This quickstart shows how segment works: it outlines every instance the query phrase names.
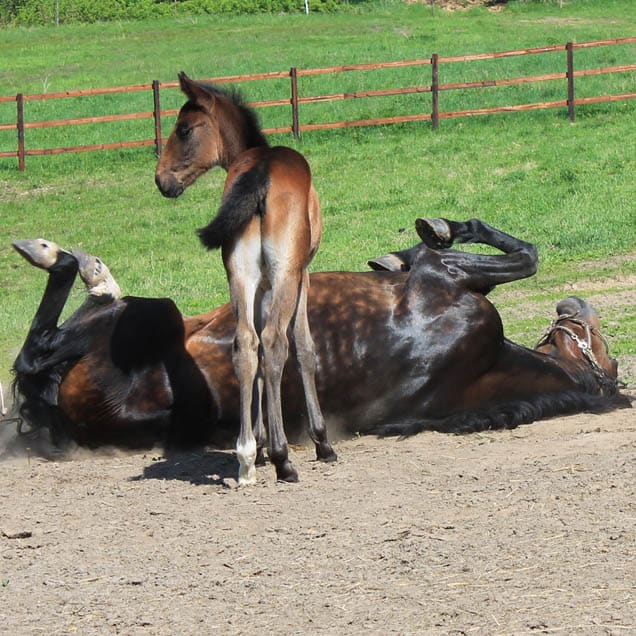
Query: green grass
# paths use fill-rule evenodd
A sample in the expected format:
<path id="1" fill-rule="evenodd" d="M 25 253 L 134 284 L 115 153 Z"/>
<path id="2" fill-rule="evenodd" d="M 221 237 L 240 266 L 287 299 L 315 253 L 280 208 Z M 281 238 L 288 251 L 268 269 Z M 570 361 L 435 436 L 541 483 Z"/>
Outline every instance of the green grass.
<path id="1" fill-rule="evenodd" d="M 533 344 L 551 316 L 542 308 L 571 293 L 596 296 L 636 287 L 636 156 L 633 129 L 635 101 L 582 107 L 573 125 L 560 110 L 442 121 L 436 133 L 428 123 L 305 133 L 299 143 L 282 134 L 271 141 L 295 146 L 309 159 L 323 207 L 326 234 L 312 270 L 364 270 L 367 258 L 416 243 L 413 219 L 431 215 L 460 219 L 475 216 L 538 245 L 542 261 L 538 276 L 497 291 L 492 298 L 502 308 L 508 332 L 524 344 Z M 511 3 L 500 13 L 478 10 L 450 14 L 424 6 L 386 3 L 351 14 L 180 19 L 151 22 L 2 30 L 0 34 L 0 95 L 43 92 L 173 80 L 181 68 L 193 78 L 377 61 L 504 50 L 635 35 L 636 23 L 630 0 L 572 1 L 560 9 L 552 3 Z M 10 240 L 43 236 L 68 248 L 78 246 L 104 258 L 127 294 L 172 297 L 185 313 L 198 313 L 227 300 L 227 287 L 219 255 L 205 253 L 193 231 L 207 223 L 217 208 L 224 175 L 219 169 L 203 177 L 178 200 L 163 200 L 152 181 L 156 161 L 150 149 L 27 158 L 27 172 L 18 173 L 15 159 L 0 159 L 0 288 L 2 292 L 2 319 L 0 323 L 0 378 L 5 381 L 45 286 L 45 273 L 30 266 L 10 248 Z M 564 55 L 518 57 L 501 64 L 448 65 L 440 82 L 563 71 Z M 136 122 L 122 127 L 92 126 L 27 132 L 29 145 L 92 143 L 119 138 L 151 138 L 153 124 Z M 563 82 L 499 93 L 499 89 L 441 95 L 441 110 L 563 98 Z M 421 105 L 412 101 L 355 100 L 302 108 L 301 121 L 332 121 L 355 114 L 355 118 L 412 111 Z M 314 94 L 413 84 L 418 74 L 412 69 L 397 73 L 331 75 L 300 88 Z M 602 313 L 618 358 L 636 356 L 633 302 L 626 301 Z M 104 112 L 103 98 L 83 98 L 26 104 L 37 120 Z M 574 52 L 585 67 L 633 63 L 636 47 L 627 46 Z M 635 74 L 585 79 L 576 84 L 582 95 L 636 91 Z M 132 94 L 109 101 L 107 113 L 150 109 L 149 95 Z M 288 111 L 260 110 L 264 126 L 288 124 Z M 244 85 L 249 99 L 273 98 L 265 82 Z M 184 100 L 176 91 L 165 93 L 163 108 L 177 107 Z M 14 105 L 0 105 L 0 124 L 15 120 Z M 0 133 L 0 149 L 15 147 L 12 134 Z M 79 284 L 73 293 L 71 308 L 82 302 Z M 288 96 L 288 83 L 280 82 L 280 96 Z M 429 67 L 420 83 L 430 84 Z M 528 303 L 527 316 L 516 310 Z"/>

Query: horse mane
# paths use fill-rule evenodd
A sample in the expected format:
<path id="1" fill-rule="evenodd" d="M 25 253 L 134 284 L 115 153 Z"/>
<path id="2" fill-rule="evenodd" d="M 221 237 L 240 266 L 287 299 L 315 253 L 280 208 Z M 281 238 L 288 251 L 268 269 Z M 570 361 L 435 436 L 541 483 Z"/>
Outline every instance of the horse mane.
<path id="1" fill-rule="evenodd" d="M 524 424 L 529 424 L 538 420 L 581 412 L 599 413 L 626 406 L 621 397 L 586 393 L 580 390 L 573 390 L 558 393 L 539 395 L 523 400 L 515 400 L 504 402 L 481 409 L 465 412 L 461 412 L 437 419 L 415 420 L 406 422 L 392 423 L 377 426 L 370 432 L 383 436 L 396 436 L 407 437 L 425 431 L 433 431 L 445 433 L 466 434 L 489 430 L 512 429 Z"/>
<path id="2" fill-rule="evenodd" d="M 235 87 L 231 86 L 226 88 L 222 88 L 213 84 L 204 82 L 196 82 L 199 86 L 208 92 L 216 96 L 227 98 L 236 107 L 240 114 L 243 122 L 248 147 L 253 147 L 270 146 L 262 130 L 258 116 L 255 110 L 248 105 L 242 93 Z"/>

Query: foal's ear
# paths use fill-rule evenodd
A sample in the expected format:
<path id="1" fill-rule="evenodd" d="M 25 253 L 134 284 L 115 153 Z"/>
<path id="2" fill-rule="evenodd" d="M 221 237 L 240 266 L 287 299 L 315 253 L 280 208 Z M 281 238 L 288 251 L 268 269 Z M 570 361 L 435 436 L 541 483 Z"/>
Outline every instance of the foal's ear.
<path id="1" fill-rule="evenodd" d="M 204 88 L 197 82 L 190 79 L 182 70 L 178 75 L 181 90 L 188 98 L 192 102 L 208 111 L 211 111 L 214 105 L 214 96 Z"/>

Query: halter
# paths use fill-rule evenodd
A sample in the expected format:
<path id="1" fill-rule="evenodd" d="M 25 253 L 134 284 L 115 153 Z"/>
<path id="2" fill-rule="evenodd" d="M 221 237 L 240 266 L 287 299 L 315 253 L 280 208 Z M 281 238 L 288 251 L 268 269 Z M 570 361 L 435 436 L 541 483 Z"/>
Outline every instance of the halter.
<path id="1" fill-rule="evenodd" d="M 554 333 L 558 331 L 563 332 L 573 340 L 589 364 L 593 374 L 602 393 L 610 395 L 615 394 L 619 384 L 618 380 L 612 377 L 599 363 L 593 351 L 591 342 L 592 334 L 600 338 L 607 354 L 609 351 L 609 346 L 607 340 L 602 333 L 588 322 L 576 317 L 578 312 L 571 314 L 562 314 L 552 321 L 545 333 L 535 346 L 535 349 L 545 344 L 551 343 Z M 565 321 L 571 322 L 582 327 L 585 332 L 585 339 L 581 339 L 572 329 L 560 323 Z"/>

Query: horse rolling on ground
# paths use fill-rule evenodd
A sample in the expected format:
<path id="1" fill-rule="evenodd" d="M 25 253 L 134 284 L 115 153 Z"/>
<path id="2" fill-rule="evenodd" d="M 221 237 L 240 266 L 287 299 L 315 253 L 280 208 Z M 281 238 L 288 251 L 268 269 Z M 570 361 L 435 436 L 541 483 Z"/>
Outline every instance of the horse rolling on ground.
<path id="1" fill-rule="evenodd" d="M 255 482 L 255 460 L 261 455 L 265 440 L 261 403 L 263 382 L 265 386 L 269 435 L 268 453 L 280 481 L 296 482 L 299 476 L 289 461 L 281 404 L 281 381 L 289 350 L 288 327 L 294 356 L 302 378 L 309 419 L 309 430 L 320 461 L 335 461 L 336 455 L 328 441 L 315 383 L 315 349 L 307 318 L 308 266 L 319 246 L 322 230 L 320 207 L 308 164 L 302 155 L 289 147 L 269 147 L 255 116 L 238 95 L 192 80 L 180 72 L 180 86 L 189 99 L 181 109 L 156 170 L 156 184 L 166 197 L 177 197 L 203 173 L 218 164 L 228 172 L 221 206 L 217 216 L 199 234 L 204 245 L 210 249 L 221 248 L 230 289 L 230 296 L 237 322 L 233 356 L 240 387 L 241 423 L 237 446 L 240 467 L 239 480 L 242 485 Z"/>
<path id="2" fill-rule="evenodd" d="M 504 338 L 500 315 L 484 295 L 492 286 L 534 274 L 537 254 L 531 245 L 474 220 L 463 223 L 419 219 L 417 225 L 423 244 L 369 261 L 377 271 L 312 273 L 308 316 L 316 337 L 318 392 L 329 426 L 346 433 L 412 434 L 425 429 L 456 433 L 512 427 L 550 416 L 617 407 L 617 365 L 607 351 L 597 313 L 581 299 L 570 297 L 557 304 L 557 317 L 536 351 L 520 346 Z M 140 441 L 143 434 L 167 437 L 178 444 L 212 442 L 226 447 L 239 428 L 239 385 L 233 372 L 232 347 L 236 323 L 230 304 L 197 316 L 183 317 L 170 300 L 162 299 L 104 296 L 101 302 L 89 301 L 59 328 L 56 323 L 77 268 L 77 258 L 61 250 L 43 259 L 35 252 L 27 260 L 48 270 L 49 280 L 38 313 L 15 365 L 15 386 L 22 399 L 22 415 L 33 425 L 59 428 L 61 420 L 69 438 L 86 445 Z M 303 385 L 294 366 L 287 364 L 282 393 L 288 432 L 297 438 L 305 423 Z M 478 255 L 449 249 L 453 242 L 483 242 L 505 251 L 500 255 Z M 80 259 L 80 274 L 91 293 L 94 256 Z"/>

